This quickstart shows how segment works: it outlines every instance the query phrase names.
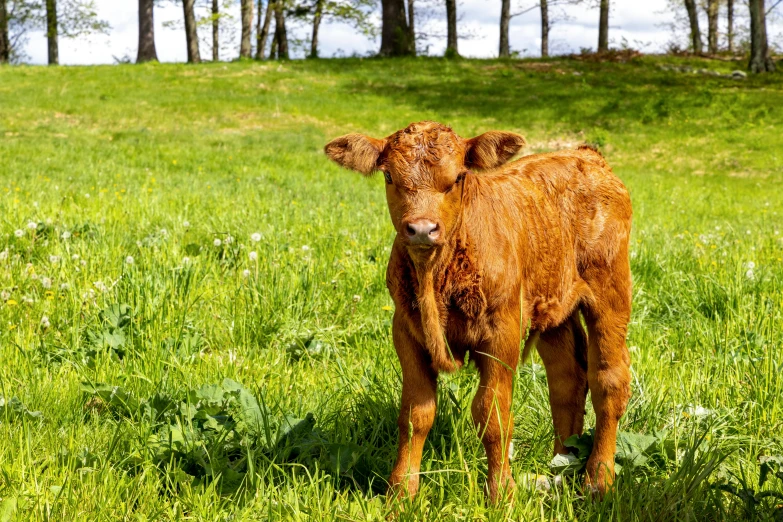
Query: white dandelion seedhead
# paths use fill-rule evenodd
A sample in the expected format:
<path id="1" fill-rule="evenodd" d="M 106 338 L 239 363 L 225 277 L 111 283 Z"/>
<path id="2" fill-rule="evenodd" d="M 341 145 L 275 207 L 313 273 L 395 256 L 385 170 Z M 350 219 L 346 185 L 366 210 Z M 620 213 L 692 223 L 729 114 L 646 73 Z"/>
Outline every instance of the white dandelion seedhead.
<path id="1" fill-rule="evenodd" d="M 61 238 L 64 240 L 67 240 L 71 238 L 71 234 L 69 231 L 65 231 L 61 234 Z"/>
<path id="2" fill-rule="evenodd" d="M 361 296 L 359 295 L 354 295 L 353 298 L 352 297 L 354 303 L 357 303 L 361 301 Z"/>
<path id="3" fill-rule="evenodd" d="M 67 283 L 62 283 L 60 286 L 60 290 L 62 291 L 66 291 L 70 289 L 70 285 Z"/>
<path id="4" fill-rule="evenodd" d="M 50 323 L 49 318 L 46 316 L 42 316 L 40 325 L 41 323 L 42 328 L 47 329 L 51 326 Z"/>
<path id="5" fill-rule="evenodd" d="M 5 260 L 8 258 L 9 254 L 8 250 L 6 249 L 2 250 L 4 251 L 0 251 L 0 260 Z"/>
<path id="6" fill-rule="evenodd" d="M 20 229 L 16 229 L 18 230 L 15 230 L 14 235 L 18 238 L 20 238 L 24 236 L 24 230 Z"/>
<path id="7" fill-rule="evenodd" d="M 71 256 L 71 260 L 74 261 L 74 262 L 79 260 L 80 256 L 78 254 L 74 254 Z"/>
<path id="8" fill-rule="evenodd" d="M 159 231 L 160 235 L 165 237 L 168 234 L 167 229 L 163 228 Z"/>
<path id="9" fill-rule="evenodd" d="M 755 274 L 753 270 L 754 269 L 748 269 L 745 274 L 746 279 L 750 280 L 754 280 L 755 278 Z"/>
<path id="10" fill-rule="evenodd" d="M 262 237 L 260 233 L 256 232 L 256 233 L 251 234 L 251 240 L 256 243 L 260 242 Z"/>
<path id="11" fill-rule="evenodd" d="M 746 268 L 752 270 L 756 267 L 755 263 L 751 261 L 750 261 L 745 264 L 745 266 Z"/>
<path id="12" fill-rule="evenodd" d="M 29 223 L 28 221 L 27 228 L 30 230 L 35 230 L 38 228 L 38 224 L 36 222 L 30 221 Z"/>
<path id="13" fill-rule="evenodd" d="M 184 258 L 183 256 L 182 263 L 184 265 L 188 265 L 190 262 L 190 258 L 186 256 Z"/>
<path id="14" fill-rule="evenodd" d="M 219 247 L 222 245 L 222 241 L 219 238 L 215 238 L 217 239 L 214 239 L 213 244 L 215 247 Z"/>
<path id="15" fill-rule="evenodd" d="M 97 281 L 93 283 L 96 288 L 97 289 L 102 292 L 104 292 L 108 291 L 108 287 L 101 281 Z"/>
<path id="16" fill-rule="evenodd" d="M 190 225 L 189 221 L 185 220 L 184 222 L 183 220 L 182 226 L 185 228 L 189 228 L 190 226 Z"/>
<path id="17" fill-rule="evenodd" d="M 11 295 L 7 290 L 4 290 L 0 292 L 0 300 L 2 300 L 4 302 L 9 300 Z"/>
<path id="18" fill-rule="evenodd" d="M 303 245 L 302 248 L 302 250 L 306 252 L 310 250 L 310 246 L 308 245 Z"/>
<path id="19" fill-rule="evenodd" d="M 231 235 L 227 235 L 224 240 L 224 243 L 227 245 L 233 243 L 234 239 Z"/>
<path id="20" fill-rule="evenodd" d="M 134 263 L 134 258 L 130 255 L 125 258 L 125 263 L 129 265 L 133 265 Z"/>
<path id="21" fill-rule="evenodd" d="M 43 277 L 41 280 L 42 287 L 45 289 L 50 289 L 52 285 L 52 283 L 51 279 L 47 277 Z"/>
<path id="22" fill-rule="evenodd" d="M 258 255 L 256 251 L 253 251 L 249 252 L 249 259 L 254 262 L 257 261 L 258 257 Z"/>
<path id="23" fill-rule="evenodd" d="M 248 278 L 251 274 L 250 270 L 246 269 L 244 270 L 243 270 L 242 274 L 244 278 Z"/>
<path id="24" fill-rule="evenodd" d="M 60 259 L 61 259 L 60 256 L 54 255 L 50 255 L 49 258 L 49 260 L 51 264 L 55 264 L 59 263 Z"/>

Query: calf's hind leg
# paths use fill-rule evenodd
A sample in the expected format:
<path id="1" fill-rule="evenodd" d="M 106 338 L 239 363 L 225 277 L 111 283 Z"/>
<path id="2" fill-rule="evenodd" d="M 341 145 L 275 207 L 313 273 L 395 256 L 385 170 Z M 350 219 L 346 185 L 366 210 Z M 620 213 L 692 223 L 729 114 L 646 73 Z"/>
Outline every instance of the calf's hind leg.
<path id="1" fill-rule="evenodd" d="M 626 343 L 626 334 L 631 311 L 630 270 L 627 260 L 627 251 L 616 262 L 613 270 L 604 270 L 589 282 L 595 298 L 584 310 L 588 331 L 588 383 L 596 415 L 595 438 L 593 449 L 587 464 L 586 486 L 601 494 L 605 493 L 614 480 L 614 457 L 616 449 L 616 439 L 619 420 L 625 411 L 630 395 L 630 360 Z"/>
<path id="2" fill-rule="evenodd" d="M 587 375 L 587 337 L 580 321 L 578 312 L 575 313 L 561 325 L 541 333 L 537 342 L 536 347 L 546 369 L 555 438 L 554 443 L 554 454 L 567 453 L 564 441 L 572 435 L 582 433 L 584 421 L 586 396 L 588 388 Z"/>

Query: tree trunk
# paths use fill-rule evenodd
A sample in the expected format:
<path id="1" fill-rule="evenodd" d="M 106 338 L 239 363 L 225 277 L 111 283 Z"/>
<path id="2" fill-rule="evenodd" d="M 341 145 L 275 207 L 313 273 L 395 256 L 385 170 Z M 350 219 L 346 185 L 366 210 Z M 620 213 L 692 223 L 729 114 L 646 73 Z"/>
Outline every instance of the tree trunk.
<path id="1" fill-rule="evenodd" d="M 598 52 L 607 52 L 609 49 L 608 41 L 609 21 L 610 0 L 601 0 L 600 5 L 599 30 L 598 45 Z"/>
<path id="2" fill-rule="evenodd" d="M 318 34 L 323 12 L 324 0 L 316 0 L 315 12 L 314 13 L 312 34 L 311 41 L 311 48 L 309 58 L 318 58 Z"/>
<path id="3" fill-rule="evenodd" d="M 0 64 L 8 63 L 10 60 L 10 44 L 8 26 L 8 12 L 6 4 L 6 0 L 0 0 Z"/>
<path id="4" fill-rule="evenodd" d="M 276 60 L 278 55 L 278 34 L 277 30 L 275 30 L 271 44 L 270 51 L 269 60 Z"/>
<path id="5" fill-rule="evenodd" d="M 717 54 L 718 50 L 718 26 L 719 4 L 719 0 L 708 0 L 707 8 L 708 26 L 708 50 L 710 54 Z"/>
<path id="6" fill-rule="evenodd" d="M 749 0 L 749 6 L 751 22 L 750 32 L 751 40 L 751 50 L 749 68 L 753 73 L 771 72 L 775 70 L 775 66 L 769 54 L 766 26 L 766 19 L 765 4 L 764 0 Z"/>
<path id="7" fill-rule="evenodd" d="M 187 59 L 188 63 L 201 63 L 198 38 L 194 7 L 195 0 L 183 0 L 183 4 L 185 28 L 186 37 Z"/>
<path id="8" fill-rule="evenodd" d="M 549 57 L 549 35 L 550 25 L 548 13 L 548 0 L 540 0 L 541 18 L 541 57 Z"/>
<path id="9" fill-rule="evenodd" d="M 215 62 L 219 61 L 219 0 L 212 0 L 212 7 L 211 11 L 212 17 L 212 61 Z"/>
<path id="10" fill-rule="evenodd" d="M 411 55 L 410 31 L 406 17 L 405 6 L 405 0 L 381 0 L 382 8 L 382 19 L 381 46 L 379 54 L 383 56 L 400 56 Z"/>
<path id="11" fill-rule="evenodd" d="M 287 33 L 285 23 L 285 16 L 283 2 L 276 2 L 275 7 L 275 14 L 276 24 L 275 37 L 277 49 L 277 58 L 287 60 L 289 59 Z"/>
<path id="12" fill-rule="evenodd" d="M 268 38 L 270 25 L 274 10 L 275 0 L 268 0 L 266 11 L 264 18 L 263 27 L 260 27 L 257 31 L 257 39 L 256 60 L 264 60 L 266 42 Z M 259 19 L 260 21 L 261 5 L 261 0 L 259 0 Z"/>
<path id="13" fill-rule="evenodd" d="M 155 45 L 154 37 L 153 0 L 139 0 L 139 38 L 137 58 L 137 63 L 147 62 L 153 60 L 158 61 Z"/>
<path id="14" fill-rule="evenodd" d="M 685 5 L 688 15 L 691 31 L 691 45 L 693 53 L 697 55 L 702 54 L 702 44 L 699 26 L 698 13 L 695 0 L 684 0 Z"/>
<path id="15" fill-rule="evenodd" d="M 734 53 L 734 0 L 727 0 L 727 40 L 728 52 L 732 54 Z"/>
<path id="16" fill-rule="evenodd" d="M 447 39 L 446 56 L 455 57 L 459 55 L 458 48 L 457 17 L 457 0 L 445 0 L 447 19 Z"/>
<path id="17" fill-rule="evenodd" d="M 47 39 L 48 43 L 48 65 L 57 65 L 59 62 L 57 15 L 57 5 L 56 0 L 46 0 Z"/>
<path id="18" fill-rule="evenodd" d="M 241 0 L 241 32 L 240 55 L 241 58 L 251 58 L 252 56 L 251 44 L 252 24 L 253 4 L 253 0 Z"/>
<path id="19" fill-rule="evenodd" d="M 410 51 L 412 55 L 416 55 L 416 51 L 415 44 L 416 38 L 414 22 L 415 22 L 414 9 L 414 0 L 407 0 L 408 25 L 409 33 L 409 39 Z"/>
<path id="20" fill-rule="evenodd" d="M 500 58 L 506 58 L 510 57 L 509 33 L 510 17 L 510 0 L 502 0 L 501 7 L 500 30 L 499 55 Z"/>

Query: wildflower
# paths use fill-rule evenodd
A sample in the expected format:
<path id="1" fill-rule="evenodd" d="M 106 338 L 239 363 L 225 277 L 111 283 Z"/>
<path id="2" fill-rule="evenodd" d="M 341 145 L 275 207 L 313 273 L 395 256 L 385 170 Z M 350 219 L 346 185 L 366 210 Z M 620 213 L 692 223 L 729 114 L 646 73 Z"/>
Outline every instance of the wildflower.
<path id="1" fill-rule="evenodd" d="M 18 238 L 20 238 L 24 236 L 24 231 L 21 229 L 17 229 L 16 231 L 15 229 L 14 235 Z"/>
<path id="2" fill-rule="evenodd" d="M 213 244 L 215 247 L 219 247 L 222 245 L 222 241 L 219 238 L 215 238 L 217 239 L 214 239 Z"/>
<path id="3" fill-rule="evenodd" d="M 262 237 L 260 233 L 256 232 L 256 233 L 251 234 L 251 240 L 256 243 L 261 241 L 261 237 Z"/>
<path id="4" fill-rule="evenodd" d="M 69 290 L 70 287 L 68 283 L 62 283 L 60 286 L 60 290 L 63 291 L 65 291 Z"/>
<path id="5" fill-rule="evenodd" d="M 183 220 L 182 226 L 185 228 L 189 228 L 190 226 L 190 225 L 189 221 L 185 220 L 184 222 Z"/>
<path id="6" fill-rule="evenodd" d="M 258 257 L 258 255 L 256 251 L 253 251 L 249 252 L 249 259 L 254 262 L 257 261 Z"/>
<path id="7" fill-rule="evenodd" d="M 164 228 L 160 230 L 160 235 L 165 237 L 166 235 L 167 237 L 167 229 Z"/>
<path id="8" fill-rule="evenodd" d="M 184 265 L 188 265 L 190 262 L 190 258 L 186 256 L 184 258 L 183 256 L 182 263 Z"/>
<path id="9" fill-rule="evenodd" d="M 75 262 L 76 261 L 78 261 L 80 256 L 78 254 L 74 254 L 71 256 L 71 260 Z"/>
<path id="10" fill-rule="evenodd" d="M 354 303 L 357 303 L 361 301 L 361 296 L 359 295 L 354 295 L 353 298 L 352 297 Z"/>
<path id="11" fill-rule="evenodd" d="M 749 280 L 754 280 L 755 278 L 755 274 L 753 270 L 754 269 L 748 269 L 745 274 L 745 277 Z"/>
<path id="12" fill-rule="evenodd" d="M 9 253 L 7 249 L 0 251 L 0 260 L 6 260 L 8 257 Z"/>
<path id="13" fill-rule="evenodd" d="M 38 224 L 36 222 L 30 221 L 29 223 L 28 221 L 27 228 L 30 230 L 35 230 L 38 228 Z"/>
<path id="14" fill-rule="evenodd" d="M 50 289 L 52 285 L 52 283 L 51 279 L 47 277 L 43 277 L 41 280 L 42 287 L 45 289 Z"/>
<path id="15" fill-rule="evenodd" d="M 30 305 L 34 303 L 34 299 L 28 296 L 26 296 L 22 298 L 22 302 L 25 304 L 26 304 Z"/>
<path id="16" fill-rule="evenodd" d="M 390 306 L 386 305 L 387 306 L 383 306 L 382 309 L 384 311 L 391 311 L 394 309 Z"/>
<path id="17" fill-rule="evenodd" d="M 224 241 L 226 245 L 230 244 L 232 243 L 234 239 L 231 235 L 227 235 Z"/>
<path id="18" fill-rule="evenodd" d="M 47 329 L 51 326 L 50 323 L 49 319 L 47 316 L 43 316 L 41 320 L 41 326 L 43 329 Z"/>
<path id="19" fill-rule="evenodd" d="M 129 265 L 133 265 L 134 263 L 134 258 L 131 256 L 127 256 L 125 259 L 125 263 Z"/>
<path id="20" fill-rule="evenodd" d="M 753 270 L 756 266 L 754 262 L 750 261 L 745 264 L 745 267 L 748 269 Z"/>
<path id="21" fill-rule="evenodd" d="M 49 258 L 49 260 L 51 264 L 55 264 L 59 263 L 60 259 L 60 256 L 54 255 L 50 255 Z"/>
<path id="22" fill-rule="evenodd" d="M 303 252 L 304 250 L 305 252 L 310 250 L 310 246 L 308 245 L 303 245 L 302 248 Z"/>
<path id="23" fill-rule="evenodd" d="M 45 292 L 45 296 L 47 300 L 53 300 L 54 298 L 54 292 L 50 290 L 49 290 Z"/>
<path id="24" fill-rule="evenodd" d="M 89 199 L 90 198 L 90 194 L 88 193 L 86 193 L 84 197 Z"/>
<path id="25" fill-rule="evenodd" d="M 246 269 L 244 269 L 242 274 L 244 278 L 248 278 L 251 274 L 250 270 Z"/>
<path id="26" fill-rule="evenodd" d="M 71 234 L 69 231 L 65 231 L 61 234 L 61 238 L 64 240 L 67 240 L 71 238 Z"/>
<path id="27" fill-rule="evenodd" d="M 11 306 L 15 306 L 18 304 L 17 301 L 16 301 L 12 299 L 8 299 L 6 302 L 6 303 L 9 307 Z"/>
<path id="28" fill-rule="evenodd" d="M 8 290 L 2 290 L 4 291 L 0 292 L 0 299 L 5 302 L 6 300 L 7 302 L 10 298 L 10 292 L 6 291 Z"/>
<path id="29" fill-rule="evenodd" d="M 93 283 L 94 285 L 98 290 L 102 292 L 106 292 L 108 289 L 106 285 L 101 281 L 97 281 Z"/>

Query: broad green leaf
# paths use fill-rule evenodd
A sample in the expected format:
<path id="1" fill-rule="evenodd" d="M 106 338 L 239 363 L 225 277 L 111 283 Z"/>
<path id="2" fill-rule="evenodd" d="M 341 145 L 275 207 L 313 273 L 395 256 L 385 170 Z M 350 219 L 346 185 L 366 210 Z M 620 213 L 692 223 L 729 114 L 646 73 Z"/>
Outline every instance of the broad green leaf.
<path id="1" fill-rule="evenodd" d="M 570 475 L 575 474 L 583 469 L 586 464 L 573 454 L 556 454 L 549 464 L 551 472 L 556 475 Z"/>

